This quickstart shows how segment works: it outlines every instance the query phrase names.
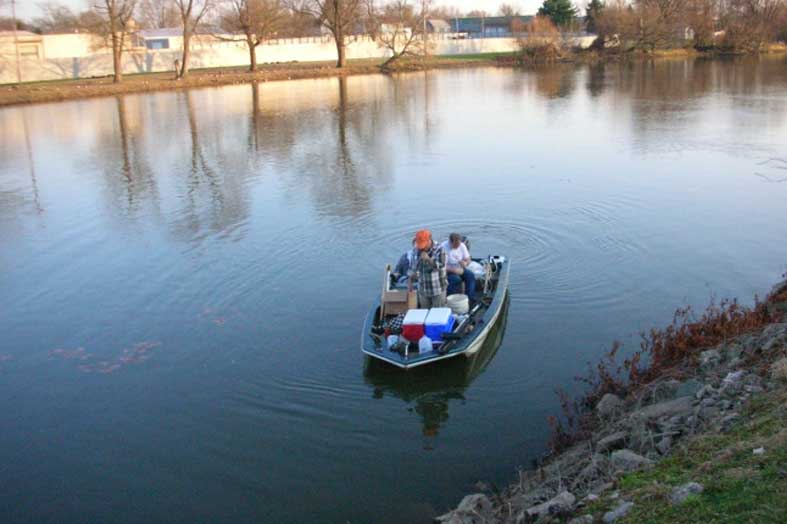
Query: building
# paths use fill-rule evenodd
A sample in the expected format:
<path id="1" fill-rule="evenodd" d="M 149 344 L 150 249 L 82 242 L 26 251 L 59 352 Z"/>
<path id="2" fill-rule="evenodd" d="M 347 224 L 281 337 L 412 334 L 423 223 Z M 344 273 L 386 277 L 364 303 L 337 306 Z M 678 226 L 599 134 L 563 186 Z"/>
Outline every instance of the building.
<path id="1" fill-rule="evenodd" d="M 148 29 L 139 31 L 136 36 L 140 47 L 144 47 L 150 50 L 175 49 L 181 47 L 183 30 L 180 28 L 160 28 L 158 29 Z"/>
<path id="2" fill-rule="evenodd" d="M 532 16 L 497 16 L 493 17 L 470 17 L 454 18 L 450 20 L 451 33 L 463 33 L 471 38 L 504 37 L 520 31 L 535 17 Z"/>
<path id="3" fill-rule="evenodd" d="M 442 33 L 449 33 L 452 31 L 451 24 L 447 21 L 443 19 L 427 19 L 426 23 L 428 32 L 441 34 Z"/>
<path id="4" fill-rule="evenodd" d="M 39 60 L 44 57 L 43 40 L 42 36 L 28 31 L 0 31 L 0 55 L 7 60 L 10 57 L 15 58 L 18 52 L 20 60 Z"/>

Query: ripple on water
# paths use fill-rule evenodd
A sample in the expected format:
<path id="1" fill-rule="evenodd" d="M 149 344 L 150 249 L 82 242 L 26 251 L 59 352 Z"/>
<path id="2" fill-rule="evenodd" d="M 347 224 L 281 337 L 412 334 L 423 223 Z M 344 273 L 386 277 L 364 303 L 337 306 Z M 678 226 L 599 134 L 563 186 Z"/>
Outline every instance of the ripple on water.
<path id="1" fill-rule="evenodd" d="M 546 215 L 531 215 L 527 220 L 477 219 L 430 221 L 430 227 L 436 238 L 446 237 L 450 231 L 459 231 L 471 238 L 471 251 L 477 256 L 492 253 L 506 254 L 513 261 L 510 282 L 513 303 L 539 307 L 555 308 L 568 304 L 591 307 L 609 306 L 624 301 L 635 289 L 621 289 L 617 278 L 619 273 L 635 266 L 638 259 L 647 255 L 645 247 L 622 217 L 636 207 L 633 201 L 620 198 L 599 202 L 590 202 L 564 210 L 554 211 Z M 409 244 L 413 231 L 424 226 L 413 223 L 382 231 L 369 240 L 392 253 L 397 253 Z M 613 261 L 618 272 L 595 266 L 592 260 Z M 587 254 L 602 251 L 604 257 L 595 257 Z"/>

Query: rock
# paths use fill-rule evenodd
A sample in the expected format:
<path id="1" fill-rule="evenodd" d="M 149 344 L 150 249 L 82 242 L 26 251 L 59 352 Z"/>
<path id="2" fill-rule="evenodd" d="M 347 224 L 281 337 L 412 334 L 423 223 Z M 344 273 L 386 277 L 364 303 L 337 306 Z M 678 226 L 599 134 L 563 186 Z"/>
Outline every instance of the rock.
<path id="1" fill-rule="evenodd" d="M 574 495 L 567 491 L 563 491 L 555 497 L 546 502 L 532 507 L 526 510 L 525 514 L 532 519 L 541 518 L 548 515 L 554 515 L 565 514 L 571 511 L 576 503 L 576 499 Z"/>
<path id="2" fill-rule="evenodd" d="M 632 413 L 632 417 L 638 417 L 645 420 L 649 419 L 688 414 L 692 411 L 693 401 L 692 397 L 682 397 L 673 400 L 647 406 L 639 410 Z"/>
<path id="3" fill-rule="evenodd" d="M 593 524 L 594 519 L 593 516 L 588 514 L 589 515 L 584 515 L 577 517 L 574 518 L 569 521 L 568 520 L 568 524 Z"/>
<path id="4" fill-rule="evenodd" d="M 705 407 L 710 407 L 716 405 L 717 401 L 715 398 L 709 397 L 710 398 L 705 398 L 700 402 L 700 406 L 704 408 Z"/>
<path id="5" fill-rule="evenodd" d="M 596 409 L 599 416 L 603 418 L 609 418 L 622 410 L 624 403 L 619 397 L 613 394 L 607 393 L 602 398 L 597 404 Z"/>
<path id="6" fill-rule="evenodd" d="M 677 392 L 682 383 L 674 379 L 669 379 L 655 384 L 652 389 L 653 402 L 661 402 L 675 398 Z"/>
<path id="7" fill-rule="evenodd" d="M 753 449 L 753 455 L 764 455 L 766 450 L 765 449 L 764 447 L 758 447 L 760 448 Z"/>
<path id="8" fill-rule="evenodd" d="M 486 495 L 479 493 L 465 496 L 456 509 L 441 516 L 435 518 L 435 522 L 443 524 L 482 524 L 490 522 L 493 516 L 491 502 Z"/>
<path id="9" fill-rule="evenodd" d="M 597 451 L 602 452 L 622 448 L 624 445 L 627 434 L 628 433 L 620 431 L 607 436 L 599 440 L 596 445 Z"/>
<path id="10" fill-rule="evenodd" d="M 718 391 L 710 385 L 704 385 L 701 389 L 700 388 L 694 396 L 699 400 L 709 397 L 714 397 L 718 395 Z"/>
<path id="11" fill-rule="evenodd" d="M 713 406 L 709 406 L 700 408 L 699 412 L 699 416 L 702 420 L 707 421 L 715 419 L 719 417 L 722 411 L 717 407 Z"/>
<path id="12" fill-rule="evenodd" d="M 591 460 L 573 479 L 569 487 L 572 491 L 578 490 L 582 491 L 586 490 L 588 486 L 596 485 L 600 481 L 606 481 L 609 477 L 609 460 L 606 456 L 596 452 L 591 458 Z"/>
<path id="13" fill-rule="evenodd" d="M 611 455 L 610 460 L 614 469 L 626 472 L 633 471 L 649 467 L 654 463 L 650 460 L 628 449 L 614 451 Z"/>
<path id="14" fill-rule="evenodd" d="M 597 495 L 593 493 L 589 493 L 585 498 L 584 501 L 587 503 L 593 502 L 599 499 L 600 498 L 599 495 Z"/>
<path id="15" fill-rule="evenodd" d="M 705 490 L 701 484 L 694 482 L 689 482 L 689 483 L 679 486 L 673 489 L 669 496 L 670 502 L 674 505 L 678 505 L 682 504 L 692 495 L 701 493 Z"/>
<path id="16" fill-rule="evenodd" d="M 758 341 L 762 350 L 766 352 L 772 352 L 782 348 L 787 342 L 787 323 L 779 323 L 775 324 L 772 324 L 764 329 Z"/>
<path id="17" fill-rule="evenodd" d="M 741 384 L 746 374 L 745 370 L 739 370 L 732 372 L 728 373 L 722 382 L 722 385 L 725 386 L 737 385 Z"/>
<path id="18" fill-rule="evenodd" d="M 729 360 L 734 361 L 740 359 L 744 352 L 744 346 L 738 342 L 732 342 L 725 347 L 725 351 L 726 355 Z"/>
<path id="19" fill-rule="evenodd" d="M 675 393 L 675 397 L 689 397 L 694 396 L 704 387 L 703 383 L 695 379 L 690 379 L 680 384 Z"/>
<path id="20" fill-rule="evenodd" d="M 700 355 L 700 360 L 699 364 L 702 371 L 708 371 L 713 368 L 717 367 L 721 361 L 721 355 L 719 351 L 714 349 L 703 351 Z"/>
<path id="21" fill-rule="evenodd" d="M 772 380 L 776 381 L 787 382 L 787 358 L 781 358 L 772 364 L 770 368 L 770 373 Z"/>
<path id="22" fill-rule="evenodd" d="M 720 428 L 724 432 L 730 431 L 736 422 L 737 423 L 740 419 L 740 415 L 737 413 L 732 413 L 722 418 Z"/>
<path id="23" fill-rule="evenodd" d="M 603 522 L 607 524 L 612 523 L 616 521 L 626 515 L 631 509 L 635 505 L 631 502 L 623 502 L 615 508 L 615 509 L 604 514 L 603 518 Z"/>
<path id="24" fill-rule="evenodd" d="M 726 411 L 732 409 L 734 405 L 732 404 L 734 403 L 729 400 L 724 399 L 726 400 L 721 400 L 718 405 L 718 407 L 722 410 Z"/>
<path id="25" fill-rule="evenodd" d="M 661 455 L 666 455 L 670 450 L 672 446 L 672 437 L 669 435 L 665 435 L 659 442 L 656 446 L 657 449 Z"/>

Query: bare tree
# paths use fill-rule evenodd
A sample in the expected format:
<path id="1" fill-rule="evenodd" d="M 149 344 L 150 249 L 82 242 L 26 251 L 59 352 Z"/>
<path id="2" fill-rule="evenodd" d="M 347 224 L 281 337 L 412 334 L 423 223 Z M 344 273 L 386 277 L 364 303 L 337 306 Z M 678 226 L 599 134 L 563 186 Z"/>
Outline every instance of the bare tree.
<path id="1" fill-rule="evenodd" d="M 34 19 L 33 24 L 36 27 L 43 33 L 69 33 L 94 30 L 100 23 L 96 14 L 95 10 L 89 10 L 78 13 L 66 6 L 56 2 L 48 2 L 39 6 L 42 16 Z"/>
<path id="2" fill-rule="evenodd" d="M 188 66 L 190 51 L 191 39 L 204 18 L 212 9 L 216 5 L 216 0 L 173 0 L 180 16 L 180 20 L 182 25 L 183 45 L 180 67 L 179 71 L 176 72 L 177 78 L 185 78 L 189 71 Z"/>
<path id="3" fill-rule="evenodd" d="M 122 80 L 122 55 L 126 45 L 128 37 L 134 29 L 133 15 L 136 7 L 136 0 L 98 0 L 93 9 L 100 24 L 94 31 L 102 33 L 111 44 L 112 49 L 114 77 L 113 82 L 119 84 Z"/>
<path id="4" fill-rule="evenodd" d="M 76 32 L 79 28 L 78 16 L 67 6 L 54 2 L 48 2 L 39 6 L 39 8 L 43 16 L 36 18 L 33 22 L 45 33 L 57 33 Z"/>
<path id="5" fill-rule="evenodd" d="M 702 48 L 711 47 L 714 43 L 714 35 L 716 28 L 716 21 L 719 15 L 719 0 L 688 0 L 686 7 L 686 21 L 693 34 L 694 43 L 695 47 Z"/>
<path id="6" fill-rule="evenodd" d="M 725 32 L 723 45 L 731 50 L 741 52 L 759 52 L 765 43 L 775 38 L 779 31 L 779 23 L 786 8 L 784 0 L 727 0 L 723 23 Z"/>
<path id="7" fill-rule="evenodd" d="M 427 51 L 426 46 L 424 27 L 428 10 L 426 1 L 414 6 L 412 0 L 392 0 L 381 7 L 376 6 L 373 0 L 367 0 L 368 16 L 370 33 L 377 42 L 392 54 L 381 66 L 382 69 L 388 69 L 397 60 L 407 55 L 423 55 Z"/>
<path id="8" fill-rule="evenodd" d="M 309 13 L 321 22 L 330 32 L 334 39 L 337 50 L 337 68 L 345 67 L 346 60 L 345 56 L 346 42 L 346 36 L 352 34 L 356 26 L 361 20 L 363 16 L 363 0 L 300 0 L 300 3 L 291 5 L 294 10 L 304 13 Z"/>
<path id="9" fill-rule="evenodd" d="M 429 18 L 449 20 L 450 19 L 460 18 L 464 16 L 460 9 L 454 6 L 438 6 L 432 5 L 429 10 Z"/>
<path id="10" fill-rule="evenodd" d="M 504 3 L 499 6 L 498 11 L 501 16 L 509 17 L 518 16 L 521 14 L 518 6 L 512 4 Z"/>
<path id="11" fill-rule="evenodd" d="M 180 20 L 179 12 L 172 0 L 140 0 L 139 13 L 142 25 L 147 29 L 169 28 L 175 27 L 179 24 Z"/>
<path id="12" fill-rule="evenodd" d="M 284 25 L 287 21 L 287 13 L 280 0 L 229 0 L 228 7 L 222 14 L 220 18 L 220 27 L 229 33 L 242 34 L 249 50 L 250 62 L 250 71 L 255 71 L 257 62 L 256 57 L 256 49 L 264 41 L 275 35 Z"/>
<path id="13" fill-rule="evenodd" d="M 652 51 L 657 48 L 668 47 L 677 44 L 682 44 L 685 39 L 685 32 L 686 25 L 685 10 L 686 4 L 685 0 L 637 0 L 636 7 L 639 18 L 638 37 L 638 47 Z"/>
<path id="14" fill-rule="evenodd" d="M 601 35 L 617 39 L 625 46 L 647 51 L 684 44 L 685 39 L 685 30 L 688 25 L 686 17 L 686 0 L 637 0 L 632 4 L 628 4 L 625 0 L 607 1 L 604 8 L 596 21 L 597 32 Z"/>

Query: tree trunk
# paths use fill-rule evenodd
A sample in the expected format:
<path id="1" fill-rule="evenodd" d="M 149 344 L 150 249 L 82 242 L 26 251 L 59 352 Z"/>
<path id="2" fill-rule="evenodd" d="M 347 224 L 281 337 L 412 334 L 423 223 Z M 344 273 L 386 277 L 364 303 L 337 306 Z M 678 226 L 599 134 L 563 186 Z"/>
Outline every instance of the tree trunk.
<path id="1" fill-rule="evenodd" d="M 256 56 L 256 44 L 251 38 L 247 37 L 247 43 L 249 50 L 250 59 L 250 63 L 249 72 L 255 72 L 256 70 L 257 63 Z"/>
<path id="2" fill-rule="evenodd" d="M 185 30 L 183 37 L 183 46 L 181 66 L 179 78 L 185 78 L 188 73 L 188 63 L 190 52 L 190 40 L 192 35 L 190 30 Z"/>
<path id="3" fill-rule="evenodd" d="M 335 41 L 337 49 L 337 68 L 344 68 L 346 60 L 345 57 L 345 45 L 344 34 L 340 33 L 335 36 Z"/>
<path id="4" fill-rule="evenodd" d="M 113 61 L 113 73 L 114 71 L 113 83 L 120 83 L 122 80 L 122 64 L 121 60 L 122 46 L 122 42 L 117 34 L 116 19 L 113 13 L 109 13 Z"/>
<path id="5" fill-rule="evenodd" d="M 122 44 L 118 43 L 118 38 L 113 35 L 113 70 L 114 72 L 113 83 L 122 83 Z"/>

